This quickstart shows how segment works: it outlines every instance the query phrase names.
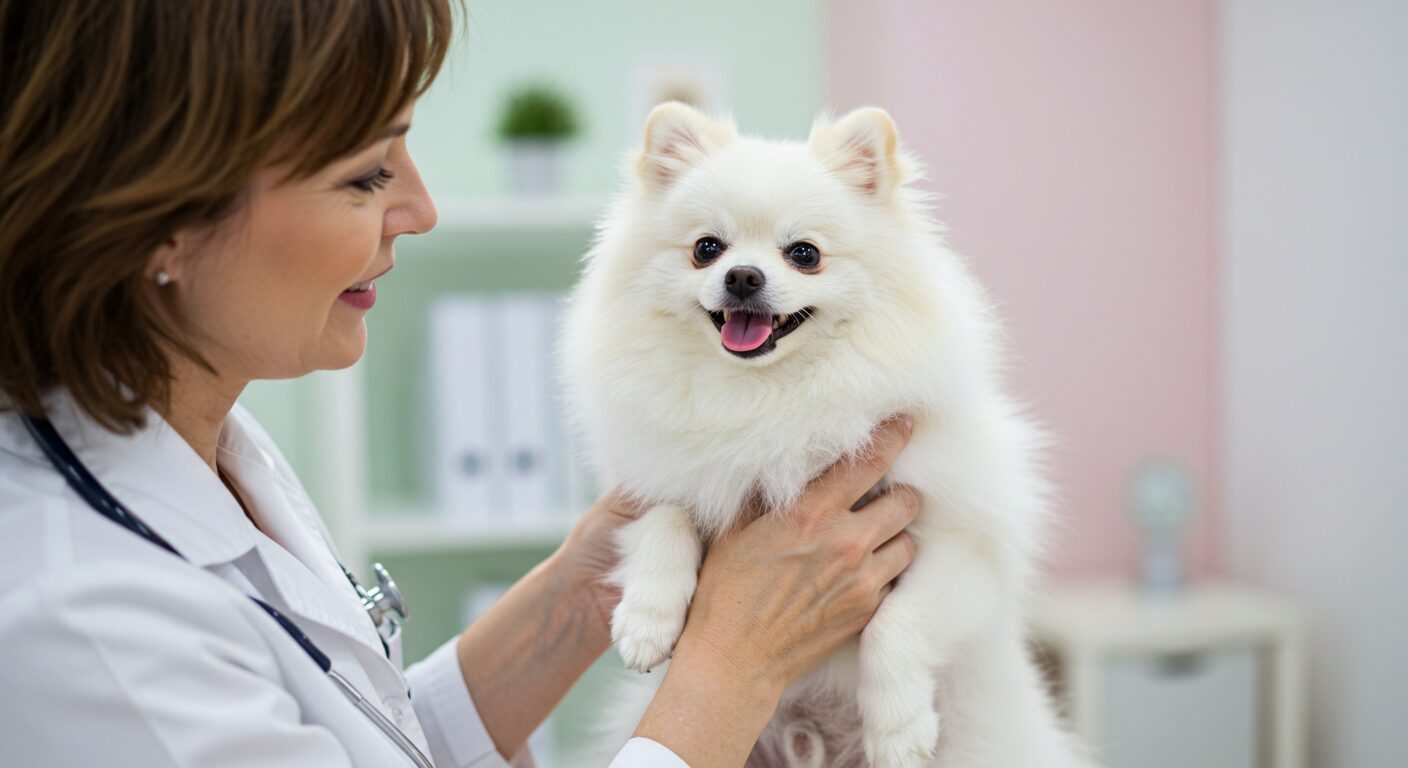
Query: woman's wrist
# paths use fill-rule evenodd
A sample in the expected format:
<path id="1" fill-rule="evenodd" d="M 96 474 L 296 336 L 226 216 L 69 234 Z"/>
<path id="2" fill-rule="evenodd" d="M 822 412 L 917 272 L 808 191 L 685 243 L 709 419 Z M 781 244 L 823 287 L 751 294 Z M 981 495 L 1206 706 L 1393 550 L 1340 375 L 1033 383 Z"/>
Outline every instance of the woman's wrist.
<path id="1" fill-rule="evenodd" d="M 500 754 L 511 758 L 592 662 L 609 647 L 609 630 L 603 638 L 593 607 L 581 592 L 580 582 L 561 549 L 533 569 L 460 636 L 456 649 L 465 683 Z"/>
<path id="2" fill-rule="evenodd" d="M 787 684 L 764 668 L 739 658 L 737 645 L 708 635 L 699 626 L 681 636 L 663 680 L 635 734 L 662 743 L 695 768 L 742 765 L 778 705 Z M 545 566 L 552 571 L 573 616 L 587 628 L 581 635 L 596 656 L 605 651 L 611 644 L 611 610 L 620 595 L 604 578 L 617 561 L 615 532 L 638 517 L 639 509 L 632 509 L 617 494 L 609 494 L 585 514 Z"/>
<path id="3" fill-rule="evenodd" d="M 611 646 L 611 611 L 620 594 L 606 580 L 606 573 L 615 555 L 614 527 L 594 517 L 594 509 L 585 514 L 550 559 L 562 590 L 562 599 L 589 629 L 584 636 L 599 656 Z"/>
<path id="4" fill-rule="evenodd" d="M 730 656 L 706 641 L 686 636 L 681 638 L 660 687 L 635 732 L 635 736 L 649 738 L 669 748 L 693 768 L 743 765 L 755 742 L 777 708 L 785 686 L 769 680 L 752 676 Z"/>
<path id="5" fill-rule="evenodd" d="M 606 652 L 612 644 L 609 611 L 602 608 L 600 595 L 601 579 L 584 567 L 570 538 L 537 567 L 545 584 L 546 600 L 558 607 L 553 613 L 558 617 L 558 624 L 574 627 L 574 632 L 562 639 L 574 646 L 569 649 L 574 655 L 588 656 L 594 660 Z"/>

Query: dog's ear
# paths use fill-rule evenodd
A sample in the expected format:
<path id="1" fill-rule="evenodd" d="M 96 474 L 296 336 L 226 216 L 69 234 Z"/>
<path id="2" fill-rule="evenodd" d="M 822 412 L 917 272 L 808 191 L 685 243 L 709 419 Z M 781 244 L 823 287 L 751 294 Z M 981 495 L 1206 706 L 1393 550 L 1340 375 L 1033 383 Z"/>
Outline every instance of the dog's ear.
<path id="1" fill-rule="evenodd" d="M 655 191 L 670 187 L 682 175 L 701 161 L 710 153 L 728 144 L 734 139 L 736 132 L 732 122 L 715 120 L 685 104 L 673 101 L 660 104 L 653 109 L 647 118 L 644 131 L 644 143 L 638 160 L 638 170 L 643 181 Z"/>
<path id="2" fill-rule="evenodd" d="M 808 143 L 810 150 L 837 176 L 864 194 L 875 196 L 885 196 L 903 180 L 902 163 L 899 155 L 897 129 L 890 115 L 881 108 L 865 107 L 854 110 L 839 120 L 820 119 L 814 124 Z"/>

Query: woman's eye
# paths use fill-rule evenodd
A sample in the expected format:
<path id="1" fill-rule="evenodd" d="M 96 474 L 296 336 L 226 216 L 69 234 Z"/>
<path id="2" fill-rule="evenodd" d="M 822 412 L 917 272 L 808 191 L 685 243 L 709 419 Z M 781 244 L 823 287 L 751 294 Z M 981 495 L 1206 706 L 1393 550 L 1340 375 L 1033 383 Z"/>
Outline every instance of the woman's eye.
<path id="1" fill-rule="evenodd" d="M 814 245 L 804 242 L 798 242 L 789 246 L 786 253 L 787 259 L 800 268 L 809 269 L 818 266 L 820 259 L 819 251 Z"/>
<path id="2" fill-rule="evenodd" d="M 726 246 L 718 239 L 713 237 L 702 237 L 695 243 L 694 252 L 694 261 L 700 265 L 706 265 L 716 259 L 726 250 Z"/>
<path id="3" fill-rule="evenodd" d="M 384 188 L 389 181 L 394 177 L 394 173 L 384 168 L 380 168 L 375 172 L 368 176 L 357 179 L 350 182 L 352 186 L 364 192 L 370 192 Z"/>

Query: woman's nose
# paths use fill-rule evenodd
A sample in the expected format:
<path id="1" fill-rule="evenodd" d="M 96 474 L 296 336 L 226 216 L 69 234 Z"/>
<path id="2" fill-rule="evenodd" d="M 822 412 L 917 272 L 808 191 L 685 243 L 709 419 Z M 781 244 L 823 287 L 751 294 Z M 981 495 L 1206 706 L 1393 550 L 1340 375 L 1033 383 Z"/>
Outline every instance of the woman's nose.
<path id="1" fill-rule="evenodd" d="M 428 231 L 434 227 L 438 219 L 437 209 L 415 165 L 408 160 L 396 173 L 396 182 L 405 181 L 396 188 L 397 199 L 392 208 L 387 210 L 384 234 L 388 237 L 403 234 L 420 234 Z"/>
<path id="2" fill-rule="evenodd" d="M 413 203 L 410 207 L 410 221 L 413 229 L 407 234 L 419 234 L 430 231 L 436 224 L 438 220 L 438 210 L 433 200 L 424 186 L 420 185 Z"/>

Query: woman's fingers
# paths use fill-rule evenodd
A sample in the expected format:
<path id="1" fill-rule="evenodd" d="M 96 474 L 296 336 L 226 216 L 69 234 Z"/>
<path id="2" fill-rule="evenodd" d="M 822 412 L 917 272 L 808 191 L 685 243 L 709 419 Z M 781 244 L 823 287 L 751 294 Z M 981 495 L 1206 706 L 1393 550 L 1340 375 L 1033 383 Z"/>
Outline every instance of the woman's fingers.
<path id="1" fill-rule="evenodd" d="M 865 541 L 872 548 L 878 548 L 881 544 L 890 540 L 897 534 L 911 524 L 917 516 L 921 499 L 912 487 L 905 485 L 892 487 L 860 509 L 855 514 L 855 521 L 863 530 L 857 534 L 865 537 Z"/>
<path id="2" fill-rule="evenodd" d="M 887 593 L 890 585 L 912 562 L 917 550 L 913 537 L 910 533 L 902 531 L 876 549 L 872 563 L 886 586 L 881 590 L 882 596 Z"/>
<path id="3" fill-rule="evenodd" d="M 815 480 L 808 492 L 809 496 L 813 489 L 826 502 L 818 506 L 826 510 L 849 509 L 881 480 L 899 454 L 908 443 L 912 432 L 912 424 L 906 416 L 893 417 L 879 425 L 869 446 L 859 456 L 839 461 Z"/>
<path id="4" fill-rule="evenodd" d="M 643 503 L 626 492 L 623 486 L 617 485 L 601 498 L 597 503 L 609 517 L 622 524 L 628 523 L 637 519 L 651 507 Z"/>

